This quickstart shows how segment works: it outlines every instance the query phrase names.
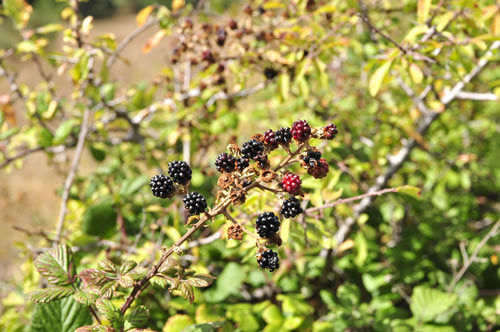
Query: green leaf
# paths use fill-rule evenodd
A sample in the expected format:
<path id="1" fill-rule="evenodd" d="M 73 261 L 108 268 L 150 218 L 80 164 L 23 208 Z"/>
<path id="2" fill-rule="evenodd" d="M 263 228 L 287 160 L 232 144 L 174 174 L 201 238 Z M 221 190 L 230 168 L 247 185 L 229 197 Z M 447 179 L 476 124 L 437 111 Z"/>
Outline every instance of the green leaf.
<path id="1" fill-rule="evenodd" d="M 194 290 L 192 286 L 186 282 L 182 282 L 179 287 L 179 289 L 183 297 L 188 300 L 189 300 L 191 304 L 194 300 Z"/>
<path id="2" fill-rule="evenodd" d="M 95 304 L 98 298 L 98 294 L 94 293 L 94 292 L 82 290 L 79 290 L 74 293 L 73 298 L 78 302 L 86 305 L 90 305 Z"/>
<path id="3" fill-rule="evenodd" d="M 116 225 L 117 214 L 112 201 L 108 198 L 105 198 L 97 203 L 89 207 L 86 211 L 83 216 L 83 230 L 86 234 L 104 237 L 108 237 L 113 235 Z"/>
<path id="4" fill-rule="evenodd" d="M 122 183 L 122 185 L 120 191 L 120 195 L 125 197 L 129 197 L 135 194 L 136 193 L 143 187 L 149 183 L 149 177 L 146 175 L 142 175 L 137 177 L 129 179 Z"/>
<path id="5" fill-rule="evenodd" d="M 136 307 L 126 316 L 126 320 L 134 327 L 140 327 L 144 326 L 147 322 L 149 318 L 149 311 L 145 306 L 141 305 Z"/>
<path id="6" fill-rule="evenodd" d="M 118 270 L 115 264 L 109 260 L 107 259 L 105 259 L 98 262 L 98 268 L 102 271 L 111 274 L 116 275 L 118 274 Z"/>
<path id="7" fill-rule="evenodd" d="M 179 315 L 179 314 L 170 317 L 165 324 L 163 328 L 163 332 L 176 332 L 183 331 L 183 329 L 193 324 L 192 320 L 189 316 L 185 315 Z"/>
<path id="8" fill-rule="evenodd" d="M 418 286 L 414 288 L 411 298 L 411 305 L 410 307 L 413 314 L 419 321 L 428 322 L 432 321 L 440 314 L 451 308 L 457 301 L 457 297 L 455 294 L 451 294 L 424 286 Z"/>
<path id="9" fill-rule="evenodd" d="M 48 282 L 55 285 L 64 286 L 72 284 L 71 278 L 74 276 L 74 266 L 72 260 L 72 253 L 70 249 L 67 245 L 59 245 L 56 247 L 48 250 L 38 256 L 35 260 L 34 264 L 39 273 L 46 278 Z"/>
<path id="10" fill-rule="evenodd" d="M 421 189 L 417 187 L 407 185 L 407 186 L 396 187 L 398 193 L 400 193 L 408 195 L 418 199 L 422 198 L 421 197 Z"/>
<path id="11" fill-rule="evenodd" d="M 15 23 L 17 28 L 20 29 L 25 27 L 29 20 L 32 12 L 32 7 L 24 0 L 4 0 L 3 3 L 6 15 L 12 18 Z"/>
<path id="12" fill-rule="evenodd" d="M 206 287 L 210 286 L 215 278 L 215 277 L 208 275 L 196 275 L 186 280 L 188 281 L 186 282 L 195 287 Z"/>
<path id="13" fill-rule="evenodd" d="M 236 322 L 241 331 L 259 331 L 259 324 L 255 316 L 252 311 L 252 305 L 245 303 L 241 303 L 239 304 L 231 305 L 228 309 L 226 315 L 228 318 Z"/>
<path id="14" fill-rule="evenodd" d="M 106 152 L 102 149 L 97 148 L 96 144 L 93 144 L 89 146 L 89 149 L 93 158 L 97 161 L 99 162 L 104 160 L 106 156 Z"/>
<path id="15" fill-rule="evenodd" d="M 132 270 L 137 266 L 137 263 L 133 261 L 125 261 L 120 267 L 120 274 L 123 275 L 127 274 L 128 273 Z"/>
<path id="16" fill-rule="evenodd" d="M 380 66 L 370 78 L 369 83 L 369 92 L 371 96 L 373 96 L 377 95 L 378 91 L 379 91 L 384 80 L 391 67 L 392 63 L 392 60 L 388 60 L 381 66 Z"/>
<path id="17" fill-rule="evenodd" d="M 262 312 L 262 317 L 266 322 L 268 324 L 280 324 L 283 320 L 283 314 L 282 316 L 280 309 L 275 305 L 273 304 L 269 306 Z"/>
<path id="18" fill-rule="evenodd" d="M 70 287 L 51 287 L 48 288 L 37 290 L 30 294 L 29 299 L 34 302 L 43 303 L 47 303 L 52 301 L 61 299 L 69 296 L 74 293 L 74 289 Z"/>
<path id="19" fill-rule="evenodd" d="M 69 297 L 49 303 L 41 303 L 36 305 L 29 331 L 32 332 L 72 332 L 80 326 L 92 324 L 92 317 L 88 307 L 77 302 L 73 298 Z"/>
<path id="20" fill-rule="evenodd" d="M 124 321 L 121 313 L 120 309 L 115 306 L 110 300 L 104 299 L 99 299 L 96 303 L 96 307 L 99 312 L 104 315 L 111 324 L 115 329 L 122 329 Z"/>
<path id="21" fill-rule="evenodd" d="M 208 294 L 211 294 L 206 296 L 209 297 L 212 295 L 211 302 L 217 302 L 221 301 L 226 298 L 230 295 L 238 292 L 242 284 L 245 279 L 245 273 L 242 268 L 241 265 L 233 262 L 229 262 L 231 263 L 227 264 L 217 280 L 216 285 L 216 289 Z"/>
<path id="22" fill-rule="evenodd" d="M 66 121 L 65 121 L 59 125 L 54 134 L 54 136 L 53 143 L 56 145 L 64 143 L 65 140 L 69 135 L 74 127 L 76 123 L 75 120 L 71 119 Z"/>
<path id="23" fill-rule="evenodd" d="M 363 266 L 368 256 L 368 249 L 366 240 L 364 236 L 361 232 L 357 232 L 356 236 L 355 237 L 355 249 L 356 247 L 357 254 L 354 260 L 355 264 L 359 267 Z"/>
<path id="24" fill-rule="evenodd" d="M 197 324 L 189 326 L 182 330 L 182 332 L 214 332 L 219 331 L 219 327 L 220 329 L 224 324 L 224 322 L 212 322 L 208 323 L 205 323 Z"/>
<path id="25" fill-rule="evenodd" d="M 110 327 L 101 325 L 91 325 L 93 326 L 87 325 L 89 326 L 83 326 L 75 330 L 75 332 L 116 332 L 116 330 Z"/>
<path id="26" fill-rule="evenodd" d="M 287 74 L 281 74 L 278 79 L 278 87 L 280 94 L 282 100 L 285 101 L 289 98 L 290 84 L 290 76 Z"/>
<path id="27" fill-rule="evenodd" d="M 167 280 L 164 278 L 157 276 L 155 276 L 150 279 L 150 282 L 153 286 L 154 287 L 158 288 L 163 289 L 167 286 Z"/>
<path id="28" fill-rule="evenodd" d="M 417 12 L 418 22 L 421 23 L 425 23 L 428 18 L 430 10 L 431 4 L 431 0 L 418 0 L 417 8 Z"/>

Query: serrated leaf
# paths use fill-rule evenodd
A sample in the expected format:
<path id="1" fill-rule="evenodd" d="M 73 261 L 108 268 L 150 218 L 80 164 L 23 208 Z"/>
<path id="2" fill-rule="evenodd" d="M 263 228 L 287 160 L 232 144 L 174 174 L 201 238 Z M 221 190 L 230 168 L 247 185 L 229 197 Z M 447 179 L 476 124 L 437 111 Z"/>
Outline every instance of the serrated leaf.
<path id="1" fill-rule="evenodd" d="M 101 325 L 94 325 L 90 326 L 83 326 L 75 330 L 75 332 L 116 332 L 116 330 L 110 327 Z"/>
<path id="2" fill-rule="evenodd" d="M 131 288 L 133 287 L 135 282 L 133 278 L 131 276 L 127 275 L 123 276 L 121 276 L 119 280 L 119 285 L 124 288 Z"/>
<path id="3" fill-rule="evenodd" d="M 206 287 L 210 286 L 215 278 L 215 277 L 208 275 L 194 275 L 193 277 L 188 279 L 187 282 L 188 283 L 193 286 L 196 287 Z"/>
<path id="4" fill-rule="evenodd" d="M 448 293 L 442 291 L 424 286 L 418 286 L 414 288 L 411 298 L 411 303 L 410 307 L 413 314 L 419 321 L 428 322 L 433 321 L 439 314 L 443 313 L 452 307 L 457 302 L 457 295 Z"/>
<path id="5" fill-rule="evenodd" d="M 127 274 L 128 273 L 132 270 L 137 266 L 137 263 L 133 261 L 127 261 L 121 265 L 120 268 L 120 274 L 123 275 Z"/>
<path id="6" fill-rule="evenodd" d="M 79 290 L 74 293 L 73 298 L 78 302 L 87 305 L 94 305 L 98 298 L 98 294 L 94 293 L 94 292 L 82 290 Z"/>
<path id="7" fill-rule="evenodd" d="M 72 253 L 70 249 L 67 245 L 59 245 L 56 247 L 48 250 L 38 256 L 35 260 L 34 264 L 39 273 L 46 278 L 48 282 L 55 285 L 64 286 L 72 284 L 71 278 L 74 276 L 74 267 L 72 261 Z"/>
<path id="8" fill-rule="evenodd" d="M 145 306 L 141 305 L 136 307 L 127 315 L 126 320 L 134 327 L 140 327 L 144 326 L 147 322 L 149 318 L 149 311 Z"/>
<path id="9" fill-rule="evenodd" d="M 120 309 L 115 306 L 110 300 L 104 299 L 99 299 L 96 303 L 96 307 L 99 312 L 104 315 L 111 324 L 115 329 L 121 329 L 123 326 L 123 318 Z"/>
<path id="10" fill-rule="evenodd" d="M 98 265 L 97 265 L 100 270 L 105 272 L 116 276 L 118 274 L 118 270 L 115 264 L 109 260 L 106 259 L 99 262 L 98 261 Z"/>
<path id="11" fill-rule="evenodd" d="M 51 287 L 48 288 L 37 290 L 30 294 L 29 299 L 34 302 L 41 303 L 47 303 L 52 301 L 61 299 L 69 296 L 73 294 L 75 290 L 70 287 Z"/>
<path id="12" fill-rule="evenodd" d="M 111 298 L 113 295 L 114 291 L 116 288 L 118 284 L 119 283 L 115 280 L 109 280 L 100 287 L 99 291 L 99 295 L 104 298 L 107 299 Z"/>
<path id="13" fill-rule="evenodd" d="M 155 276 L 150 279 L 150 283 L 155 287 L 162 289 L 164 289 L 167 285 L 167 280 L 164 278 L 157 276 Z"/>
<path id="14" fill-rule="evenodd" d="M 72 332 L 76 329 L 84 325 L 92 324 L 92 317 L 88 307 L 75 301 L 71 296 L 63 299 L 47 303 L 40 303 L 36 305 L 33 316 L 29 332 Z"/>
<path id="15" fill-rule="evenodd" d="M 179 289 L 183 297 L 188 300 L 189 300 L 191 304 L 194 300 L 194 290 L 192 286 L 185 282 L 182 282 L 179 287 Z"/>
<path id="16" fill-rule="evenodd" d="M 82 280 L 86 286 L 92 286 L 101 284 L 106 280 L 106 276 L 104 272 L 96 269 L 86 269 L 82 271 L 78 274 L 78 275 Z"/>
<path id="17" fill-rule="evenodd" d="M 378 92 L 379 91 L 386 76 L 390 69 L 392 64 L 392 60 L 388 60 L 381 66 L 380 66 L 370 78 L 369 83 L 369 92 L 371 96 L 375 96 Z"/>

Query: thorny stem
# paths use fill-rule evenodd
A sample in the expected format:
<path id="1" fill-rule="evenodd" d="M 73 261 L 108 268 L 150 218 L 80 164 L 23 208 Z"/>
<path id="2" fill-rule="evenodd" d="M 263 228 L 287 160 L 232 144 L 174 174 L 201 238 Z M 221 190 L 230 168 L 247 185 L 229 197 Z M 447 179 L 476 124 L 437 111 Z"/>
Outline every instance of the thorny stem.
<path id="1" fill-rule="evenodd" d="M 300 144 L 295 152 L 289 154 L 274 170 L 275 172 L 286 166 L 290 165 L 290 160 L 300 153 L 300 152 L 302 149 L 306 144 L 307 143 L 300 143 Z"/>

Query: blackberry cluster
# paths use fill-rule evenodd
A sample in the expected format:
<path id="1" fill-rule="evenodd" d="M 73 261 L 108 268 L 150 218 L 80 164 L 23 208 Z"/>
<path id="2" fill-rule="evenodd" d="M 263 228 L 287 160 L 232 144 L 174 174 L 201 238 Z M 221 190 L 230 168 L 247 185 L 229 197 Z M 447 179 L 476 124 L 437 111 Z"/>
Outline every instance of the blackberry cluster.
<path id="1" fill-rule="evenodd" d="M 300 142 L 303 142 L 310 138 L 311 132 L 311 128 L 309 124 L 308 124 L 306 120 L 299 120 L 294 122 L 292 126 L 291 133 L 294 139 Z"/>
<path id="2" fill-rule="evenodd" d="M 220 172 L 225 172 L 230 173 L 234 171 L 236 164 L 236 160 L 233 156 L 228 154 L 224 152 L 224 153 L 219 154 L 215 162 L 216 169 Z"/>
<path id="3" fill-rule="evenodd" d="M 283 145 L 287 145 L 291 142 L 292 138 L 292 136 L 291 129 L 287 127 L 285 128 L 281 128 L 275 132 L 275 139 L 276 143 Z"/>
<path id="4" fill-rule="evenodd" d="M 207 203 L 206 200 L 200 193 L 196 192 L 191 192 L 186 195 L 183 200 L 185 208 L 189 213 L 191 215 L 196 215 L 201 213 L 204 212 L 207 207 Z"/>
<path id="5" fill-rule="evenodd" d="M 179 184 L 185 185 L 186 184 L 190 181 L 192 176 L 192 172 L 191 168 L 186 162 L 182 161 L 175 161 L 168 164 L 168 172 L 173 181 Z"/>
<path id="6" fill-rule="evenodd" d="M 258 263 L 260 267 L 264 269 L 268 269 L 271 272 L 279 268 L 279 258 L 277 253 L 271 250 L 266 250 L 260 254 L 260 256 L 258 259 Z"/>
<path id="7" fill-rule="evenodd" d="M 290 198 L 284 201 L 282 206 L 280 212 L 285 218 L 293 218 L 297 216 L 303 212 L 303 210 L 301 207 L 300 202 L 297 198 L 293 197 L 290 197 Z"/>
<path id="8" fill-rule="evenodd" d="M 293 195 L 300 193 L 302 180 L 301 181 L 299 176 L 292 173 L 287 173 L 283 178 L 282 182 L 282 186 L 285 191 Z"/>
<path id="9" fill-rule="evenodd" d="M 261 142 L 252 139 L 252 140 L 245 142 L 242 147 L 241 152 L 243 157 L 250 159 L 255 159 L 256 156 L 264 152 L 264 144 Z"/>
<path id="10" fill-rule="evenodd" d="M 172 179 L 164 175 L 156 175 L 151 178 L 150 183 L 150 187 L 154 196 L 156 197 L 163 198 L 163 199 L 172 197 L 175 193 L 176 189 L 174 183 Z"/>
<path id="11" fill-rule="evenodd" d="M 256 227 L 257 232 L 261 238 L 270 238 L 274 236 L 279 230 L 280 224 L 278 217 L 272 212 L 266 212 L 259 215 L 256 222 L 257 226 Z"/>
<path id="12" fill-rule="evenodd" d="M 324 127 L 324 134 L 326 139 L 330 140 L 335 138 L 338 133 L 337 127 L 336 125 L 332 123 Z"/>
<path id="13" fill-rule="evenodd" d="M 236 169 L 240 171 L 242 171 L 248 167 L 250 163 L 248 158 L 242 157 L 238 158 L 237 157 L 236 164 Z"/>
<path id="14" fill-rule="evenodd" d="M 315 167 L 321 158 L 321 152 L 313 150 L 308 150 L 306 154 L 303 159 L 304 162 L 311 167 Z"/>
<path id="15" fill-rule="evenodd" d="M 276 149 L 279 145 L 276 141 L 276 136 L 273 130 L 271 129 L 270 129 L 266 131 L 264 135 L 264 140 L 268 147 L 272 150 Z"/>
<path id="16" fill-rule="evenodd" d="M 270 165 L 269 160 L 267 155 L 263 153 L 259 153 L 254 159 L 257 163 L 260 168 L 263 169 L 267 169 Z"/>

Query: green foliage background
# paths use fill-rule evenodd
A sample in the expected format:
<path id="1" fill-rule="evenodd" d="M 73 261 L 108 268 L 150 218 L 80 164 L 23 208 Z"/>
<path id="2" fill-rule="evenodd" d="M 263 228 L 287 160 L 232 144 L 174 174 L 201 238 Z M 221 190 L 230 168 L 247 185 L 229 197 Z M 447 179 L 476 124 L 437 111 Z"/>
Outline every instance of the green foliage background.
<path id="1" fill-rule="evenodd" d="M 189 158 L 193 169 L 192 190 L 201 192 L 213 204 L 218 178 L 212 161 L 230 142 L 243 143 L 253 134 L 289 125 L 297 119 L 305 119 L 316 128 L 333 121 L 339 128 L 339 136 L 321 149 L 330 166 L 329 176 L 321 181 L 302 177 L 309 207 L 319 207 L 340 198 L 363 194 L 390 168 L 392 159 L 410 139 L 417 145 L 388 183 L 389 188 L 407 185 L 420 188 L 420 195 L 389 194 L 378 197 L 357 219 L 343 244 L 333 241 L 339 226 L 355 213 L 352 204 L 343 204 L 282 225 L 281 269 L 272 274 L 259 269 L 255 259 L 255 245 L 250 237 L 242 242 L 222 239 L 184 251 L 180 261 L 198 273 L 210 273 L 218 278 L 209 288 L 195 289 L 195 303 L 167 291 L 164 284 L 153 284 L 136 302 L 149 308 L 148 328 L 166 331 L 409 331 L 494 331 L 499 325 L 500 309 L 498 252 L 500 244 L 497 232 L 478 252 L 478 257 L 454 286 L 454 277 L 500 216 L 499 119 L 500 73 L 498 50 L 487 51 L 500 37 L 500 10 L 494 1 L 345 1 L 316 1 L 311 9 L 305 1 L 251 1 L 254 9 L 261 5 L 265 14 L 253 14 L 252 29 L 288 36 L 267 41 L 248 38 L 249 50 L 226 63 L 225 85 L 210 85 L 197 96 L 185 99 L 175 86 L 174 63 L 167 63 L 158 78 L 128 87 L 112 77 L 105 66 L 89 66 L 89 61 L 105 62 L 118 45 L 112 36 L 86 38 L 87 47 L 75 46 L 70 30 L 64 32 L 71 49 L 46 51 L 43 31 L 27 37 L 13 49 L 16 57 L 25 61 L 41 58 L 55 70 L 63 63 L 55 55 L 72 59 L 66 74 L 73 85 L 73 93 L 57 99 L 58 89 L 44 80 L 34 87 L 20 85 L 19 99 L 27 120 L 24 126 L 11 125 L 0 112 L 0 140 L 5 148 L 2 163 L 22 147 L 38 148 L 54 158 L 57 146 L 75 147 L 85 109 L 92 108 L 92 129 L 84 146 L 97 165 L 90 174 L 77 176 L 71 189 L 63 241 L 76 248 L 74 258 L 79 270 L 93 267 L 105 257 L 119 263 L 131 259 L 148 268 L 186 229 L 181 199 L 161 201 L 149 194 L 149 178 L 174 160 Z M 3 302 L 0 329 L 7 331 L 48 331 L 39 318 L 55 312 L 54 320 L 78 304 L 69 297 L 49 304 L 32 304 L 24 297 L 44 284 L 34 266 L 32 253 L 26 245 L 22 273 Z M 447 105 L 442 99 L 487 55 L 488 65 L 463 90 L 491 93 L 489 102 L 457 98 Z M 278 201 L 269 193 L 255 192 L 235 215 L 242 220 L 253 220 L 257 212 L 279 209 Z M 154 14 L 167 34 L 175 34 L 187 14 L 200 21 L 214 20 L 213 13 L 190 13 L 190 6 L 176 14 L 158 9 Z M 4 1 L 4 14 L 14 19 L 5 23 L 23 30 L 28 22 L 16 15 L 26 9 L 17 1 Z M 216 75 L 216 65 L 194 71 L 188 89 L 197 89 L 201 81 Z M 418 105 L 422 100 L 429 111 L 440 114 L 425 133 L 416 129 L 426 115 Z M 256 93 L 210 102 L 217 93 L 236 93 L 263 84 Z M 225 226 L 222 216 L 195 237 L 206 238 Z M 398 44 L 367 27 L 356 13 L 369 17 L 372 24 Z M 116 217 L 123 218 L 129 245 L 123 245 Z M 89 310 L 83 305 L 74 321 L 89 324 Z M 278 77 L 267 81 L 262 72 L 267 66 L 279 70 Z M 38 249 L 51 247 L 46 239 L 30 239 Z M 7 48 L 0 50 L 2 68 L 8 68 Z M 22 166 L 21 158 L 7 164 L 6 171 Z M 244 15 L 239 7 L 231 14 L 241 23 Z M 111 300 L 119 308 L 127 291 Z M 438 31 L 425 40 L 430 28 Z M 292 8 L 287 16 L 281 15 L 285 8 Z M 89 74 L 99 78 L 98 83 L 89 79 Z M 407 86 L 415 95 L 409 95 L 402 86 Z M 142 119 L 132 126 L 129 119 Z M 170 97 L 176 106 L 164 103 Z"/>

